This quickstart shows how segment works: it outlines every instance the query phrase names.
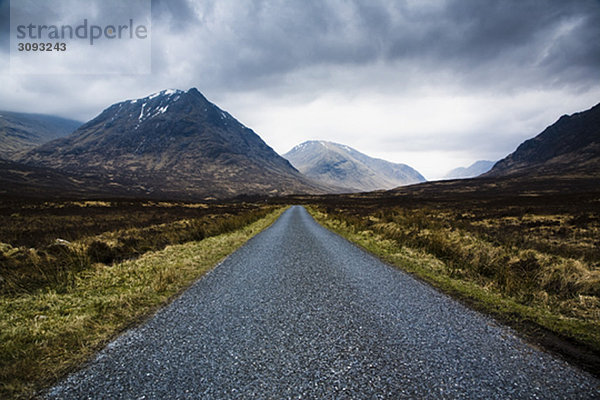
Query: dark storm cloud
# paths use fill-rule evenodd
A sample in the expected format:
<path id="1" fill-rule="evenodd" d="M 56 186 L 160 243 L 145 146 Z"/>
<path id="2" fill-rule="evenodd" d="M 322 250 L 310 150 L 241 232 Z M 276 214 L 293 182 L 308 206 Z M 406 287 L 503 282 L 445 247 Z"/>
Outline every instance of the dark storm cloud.
<path id="1" fill-rule="evenodd" d="M 432 2 L 424 1 L 324 1 L 320 0 L 290 1 L 265 0 L 229 1 L 200 1 L 192 6 L 185 2 L 155 2 L 160 15 L 157 30 L 190 30 L 189 42 L 192 50 L 200 46 L 206 59 L 198 59 L 197 70 L 211 77 L 211 84 L 245 87 L 275 82 L 284 75 L 317 66 L 344 66 L 367 65 L 374 62 L 393 63 L 410 63 L 425 74 L 434 71 L 449 74 L 459 81 L 480 85 L 497 85 L 502 86 L 551 84 L 556 85 L 587 84 L 599 78 L 600 38 L 600 3 L 596 1 L 460 0 Z M 195 40 L 211 42 L 198 44 Z"/>
<path id="2" fill-rule="evenodd" d="M 360 86 L 388 87 L 393 91 L 399 84 L 420 85 L 424 82 L 434 82 L 438 76 L 459 86 L 496 87 L 500 90 L 551 85 L 584 88 L 597 83 L 600 76 L 600 2 L 595 0 L 568 1 L 560 0 L 443 0 L 439 1 L 365 0 L 201 0 L 152 0 L 153 34 L 153 72 L 161 76 L 168 75 L 177 64 L 185 66 L 183 72 L 197 77 L 199 86 L 216 90 L 234 91 L 285 85 L 286 92 L 294 83 L 289 79 L 308 70 L 321 69 L 322 76 L 339 79 L 345 69 L 380 64 L 394 71 L 400 78 L 389 84 L 390 77 L 385 74 L 354 74 L 353 90 L 360 90 Z M 0 48 L 5 58 L 8 51 L 8 0 L 0 0 Z M 97 10 L 101 18 L 108 18 L 113 9 Z"/>
<path id="3" fill-rule="evenodd" d="M 79 2 L 80 7 L 68 7 L 73 5 L 59 1 L 55 2 L 49 1 L 45 2 L 35 1 L 34 5 L 39 7 L 27 9 L 27 21 L 39 25 L 59 25 L 64 23 L 73 25 L 82 23 L 83 18 L 88 18 L 91 24 L 107 24 L 114 23 L 116 16 L 126 15 L 134 20 L 139 16 L 146 16 L 148 8 L 151 4 L 149 0 L 132 0 L 128 2 L 117 0 L 105 0 L 100 8 L 97 3 L 89 3 Z M 0 0 L 0 49 L 1 53 L 10 53 L 10 28 L 11 6 L 10 0 Z M 13 7 L 25 4 L 30 5 L 26 0 L 13 0 Z M 1 54 L 8 58 L 8 54 Z"/>
<path id="4" fill-rule="evenodd" d="M 456 1 L 451 7 L 447 7 L 445 14 L 451 22 L 451 26 L 462 33 L 454 40 L 441 40 L 438 54 L 452 59 L 454 63 L 466 69 L 470 66 L 490 70 L 487 83 L 492 83 L 495 78 L 506 78 L 518 84 L 527 86 L 527 82 L 556 85 L 585 84 L 598 81 L 599 73 L 600 41 L 591 38 L 600 38 L 600 1 L 552 1 L 540 2 L 524 1 L 472 2 Z M 498 66 L 506 68 L 506 75 L 498 70 Z M 516 72 L 521 76 L 509 76 Z M 443 47 L 450 50 L 443 52 Z"/>
<path id="5" fill-rule="evenodd" d="M 186 0 L 151 0 L 153 22 L 158 23 L 167 28 L 168 31 L 175 32 L 185 31 L 187 29 L 192 25 L 200 22 L 195 14 L 191 3 Z"/>

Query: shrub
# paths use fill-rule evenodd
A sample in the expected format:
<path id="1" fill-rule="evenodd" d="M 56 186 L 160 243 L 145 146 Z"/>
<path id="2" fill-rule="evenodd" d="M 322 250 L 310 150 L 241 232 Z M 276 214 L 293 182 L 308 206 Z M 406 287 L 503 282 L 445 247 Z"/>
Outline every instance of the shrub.
<path id="1" fill-rule="evenodd" d="M 117 259 L 117 251 L 112 247 L 103 241 L 97 240 L 93 240 L 88 246 L 87 250 L 87 254 L 91 262 L 97 262 L 105 264 L 109 264 L 113 262 Z"/>

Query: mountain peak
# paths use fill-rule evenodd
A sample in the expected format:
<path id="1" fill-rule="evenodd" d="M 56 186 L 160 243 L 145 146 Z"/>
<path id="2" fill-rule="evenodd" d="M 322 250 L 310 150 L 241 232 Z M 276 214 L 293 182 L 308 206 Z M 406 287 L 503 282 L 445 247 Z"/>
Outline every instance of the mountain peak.
<path id="1" fill-rule="evenodd" d="M 116 124 L 125 129 L 125 134 L 129 134 L 140 129 L 146 124 L 151 124 L 155 125 L 178 120 L 189 120 L 193 117 L 201 121 L 207 121 L 225 126 L 240 125 L 230 114 L 222 110 L 205 98 L 197 88 L 191 88 L 186 91 L 178 89 L 165 89 L 141 98 L 126 100 L 115 104 L 109 107 L 86 125 L 93 125 L 100 122 L 105 124 L 104 128 L 109 128 Z"/>
<path id="2" fill-rule="evenodd" d="M 299 171 L 318 182 L 332 186 L 343 187 L 356 191 L 368 191 L 382 189 L 389 189 L 404 185 L 426 181 L 424 177 L 406 164 L 396 164 L 383 160 L 370 157 L 346 145 L 323 140 L 310 140 L 296 146 L 284 155 Z"/>
<path id="3" fill-rule="evenodd" d="M 136 99 L 128 100 L 129 103 L 134 104 L 141 102 L 147 101 L 160 97 L 165 97 L 169 98 L 175 95 L 180 95 L 184 93 L 182 90 L 176 89 L 166 89 L 159 92 L 157 92 L 153 93 L 145 97 Z M 123 103 L 127 102 L 126 100 L 125 102 L 121 102 Z M 122 103 L 117 103 L 120 104 Z"/>
<path id="4" fill-rule="evenodd" d="M 324 148 L 330 151 L 341 151 L 354 152 L 359 153 L 358 151 L 346 145 L 330 141 L 320 140 L 308 140 L 296 146 L 290 150 L 287 154 L 291 154 L 302 151 L 306 151 L 312 148 L 317 148 L 319 147 Z"/>
<path id="5" fill-rule="evenodd" d="M 186 93 L 194 95 L 199 95 L 203 97 L 204 97 L 200 91 L 197 88 L 193 87 L 189 89 L 188 90 Z"/>
<path id="6" fill-rule="evenodd" d="M 180 89 L 176 89 L 172 88 L 166 89 L 156 92 L 144 97 L 135 99 L 127 100 L 123 102 L 116 104 L 126 103 L 128 102 L 132 104 L 142 103 L 150 101 L 156 99 L 163 99 L 168 100 L 175 101 L 182 97 L 187 95 L 191 98 L 199 98 L 206 102 L 209 102 L 203 94 L 196 88 L 192 87 L 186 91 Z"/>

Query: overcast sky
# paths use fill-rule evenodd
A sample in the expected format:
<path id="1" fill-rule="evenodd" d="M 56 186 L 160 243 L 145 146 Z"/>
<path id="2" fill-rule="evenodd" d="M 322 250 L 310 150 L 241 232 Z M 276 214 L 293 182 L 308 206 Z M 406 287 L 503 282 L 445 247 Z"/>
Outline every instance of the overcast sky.
<path id="1" fill-rule="evenodd" d="M 27 112 L 49 113 L 88 121 L 110 105 L 124 99 L 141 97 L 166 88 L 188 89 L 196 86 L 205 96 L 254 130 L 280 154 L 308 139 L 322 139 L 346 144 L 372 156 L 409 164 L 430 179 L 440 178 L 449 170 L 481 159 L 498 160 L 511 152 L 524 140 L 536 135 L 562 115 L 582 111 L 600 102 L 600 1 L 475 0 L 152 0 L 152 73 L 143 75 L 11 74 L 9 70 L 9 1 L 1 0 L 0 109 Z M 88 2 L 80 1 L 84 13 Z"/>

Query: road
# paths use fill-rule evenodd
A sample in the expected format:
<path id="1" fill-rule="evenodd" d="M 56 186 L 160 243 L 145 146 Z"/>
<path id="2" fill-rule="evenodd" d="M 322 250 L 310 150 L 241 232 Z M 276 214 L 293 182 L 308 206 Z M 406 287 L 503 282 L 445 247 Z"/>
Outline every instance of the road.
<path id="1" fill-rule="evenodd" d="M 110 344 L 86 367 L 50 390 L 45 397 L 52 399 L 118 398 L 129 399 L 300 399 L 456 398 L 465 399 L 555 398 L 574 399 L 600 398 L 600 381 L 554 357 L 529 346 L 489 318 L 467 308 L 430 287 L 391 267 L 318 225 L 302 207 L 293 207 L 284 213 L 275 224 L 251 240 L 144 325 L 127 332 Z"/>

